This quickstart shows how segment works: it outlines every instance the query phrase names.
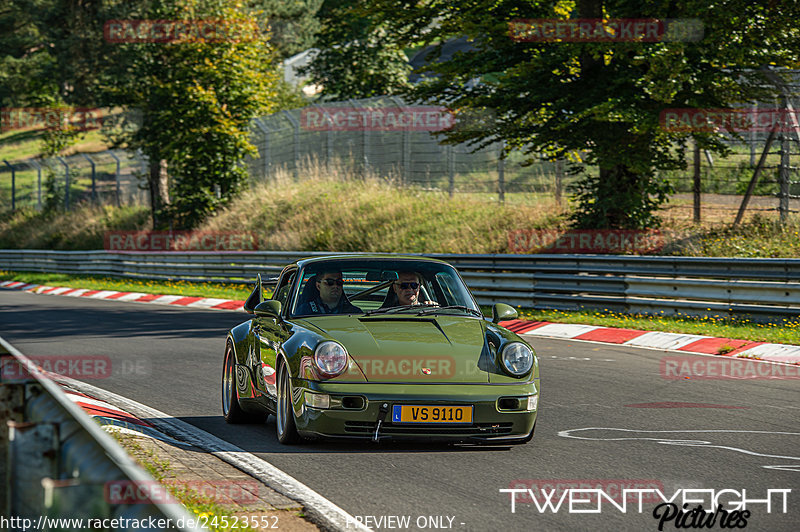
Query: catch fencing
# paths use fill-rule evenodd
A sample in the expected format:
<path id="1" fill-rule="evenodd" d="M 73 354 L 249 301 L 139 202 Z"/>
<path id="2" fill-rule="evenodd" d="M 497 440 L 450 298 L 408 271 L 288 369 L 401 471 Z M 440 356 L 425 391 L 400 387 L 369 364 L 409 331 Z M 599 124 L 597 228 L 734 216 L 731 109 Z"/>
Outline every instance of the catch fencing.
<path id="1" fill-rule="evenodd" d="M 4 159 L 0 161 L 0 205 L 9 209 L 34 208 L 39 210 L 50 201 L 54 207 L 69 210 L 79 204 L 112 205 L 149 205 L 148 192 L 142 187 L 148 166 L 147 159 L 138 152 L 129 152 L 122 150 L 106 150 L 106 151 L 51 158 L 35 158 L 12 162 Z"/>
<path id="2" fill-rule="evenodd" d="M 762 321 L 779 317 L 800 315 L 800 259 L 747 259 L 671 257 L 581 255 L 471 255 L 430 254 L 425 256 L 444 260 L 456 266 L 479 303 L 485 305 L 502 302 L 528 308 L 569 310 L 594 309 L 630 313 L 713 316 L 748 316 Z M 117 276 L 126 278 L 251 283 L 259 272 L 264 277 L 274 277 L 290 262 L 306 257 L 332 255 L 320 252 L 169 252 L 165 253 L 73 251 L 0 250 L 0 268 L 5 270 Z"/>

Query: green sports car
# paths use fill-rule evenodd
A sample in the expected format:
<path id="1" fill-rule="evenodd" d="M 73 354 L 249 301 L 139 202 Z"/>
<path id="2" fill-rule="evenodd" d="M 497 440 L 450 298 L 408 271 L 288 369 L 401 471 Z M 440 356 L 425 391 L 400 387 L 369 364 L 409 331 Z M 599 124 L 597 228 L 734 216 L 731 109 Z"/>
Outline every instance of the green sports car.
<path id="1" fill-rule="evenodd" d="M 278 440 L 285 445 L 306 438 L 419 439 L 492 444 L 526 443 L 533 437 L 538 408 L 539 388 L 538 360 L 531 346 L 516 334 L 498 325 L 499 320 L 516 318 L 517 312 L 507 304 L 494 304 L 491 320 L 485 318 L 457 271 L 445 262 L 426 258 L 377 255 L 311 257 L 286 266 L 280 274 L 272 298 L 265 300 L 260 276 L 243 309 L 255 317 L 229 330 L 226 344 L 222 378 L 222 411 L 228 423 L 263 422 L 268 414 L 275 414 Z"/>

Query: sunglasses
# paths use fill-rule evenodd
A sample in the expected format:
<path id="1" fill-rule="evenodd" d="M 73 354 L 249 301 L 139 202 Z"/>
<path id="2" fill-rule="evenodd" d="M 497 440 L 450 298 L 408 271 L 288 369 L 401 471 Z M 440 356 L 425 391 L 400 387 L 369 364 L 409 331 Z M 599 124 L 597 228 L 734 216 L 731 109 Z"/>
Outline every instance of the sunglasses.
<path id="1" fill-rule="evenodd" d="M 395 283 L 403 290 L 409 289 L 413 290 L 417 290 L 420 286 L 420 284 L 416 282 L 401 282 L 399 283 Z"/>
<path id="2" fill-rule="evenodd" d="M 320 282 L 322 282 L 328 285 L 329 286 L 333 286 L 334 284 L 338 286 L 343 286 L 344 283 L 342 279 L 333 279 L 327 278 L 329 279 L 321 279 Z"/>

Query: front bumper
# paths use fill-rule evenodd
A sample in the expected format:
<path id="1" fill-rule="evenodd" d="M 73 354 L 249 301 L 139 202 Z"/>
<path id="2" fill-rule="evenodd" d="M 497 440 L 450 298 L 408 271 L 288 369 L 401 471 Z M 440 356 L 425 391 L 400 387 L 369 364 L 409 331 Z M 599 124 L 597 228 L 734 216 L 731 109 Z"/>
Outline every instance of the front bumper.
<path id="1" fill-rule="evenodd" d="M 379 384 L 325 383 L 300 379 L 293 379 L 293 400 L 297 429 L 302 436 L 333 438 L 388 439 L 404 439 L 483 443 L 511 443 L 526 441 L 533 429 L 538 410 L 528 411 L 523 404 L 516 410 L 499 409 L 499 398 L 538 396 L 538 381 L 516 385 L 460 384 L 437 385 L 427 384 Z M 458 406 L 473 406 L 473 422 L 467 425 L 439 423 L 417 424 L 396 424 L 391 421 L 392 407 L 397 404 L 409 405 Z M 355 400 L 349 401 L 359 407 L 322 409 L 309 407 L 304 400 L 304 393 L 325 393 L 334 398 L 363 398 L 362 404 Z M 383 420 L 375 438 L 376 428 L 379 416 Z M 381 415 L 381 405 L 388 407 L 388 414 Z"/>

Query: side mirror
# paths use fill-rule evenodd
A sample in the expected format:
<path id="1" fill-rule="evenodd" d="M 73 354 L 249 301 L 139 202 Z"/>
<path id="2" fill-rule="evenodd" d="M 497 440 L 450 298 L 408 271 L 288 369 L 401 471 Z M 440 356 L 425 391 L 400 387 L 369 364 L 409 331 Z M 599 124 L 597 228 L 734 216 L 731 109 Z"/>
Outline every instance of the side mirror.
<path id="1" fill-rule="evenodd" d="M 514 308 L 509 305 L 501 303 L 495 303 L 492 308 L 492 322 L 496 324 L 500 321 L 507 320 L 512 320 L 518 318 L 518 312 Z"/>
<path id="2" fill-rule="evenodd" d="M 254 309 L 257 305 L 263 301 L 262 284 L 261 277 L 258 273 L 257 276 L 254 289 L 253 290 L 246 300 L 243 306 L 244 311 L 250 314 L 254 314 Z"/>
<path id="3" fill-rule="evenodd" d="M 258 317 L 275 318 L 279 318 L 280 314 L 281 306 L 281 302 L 276 300 L 265 300 L 257 305 L 254 309 L 254 314 Z"/>

